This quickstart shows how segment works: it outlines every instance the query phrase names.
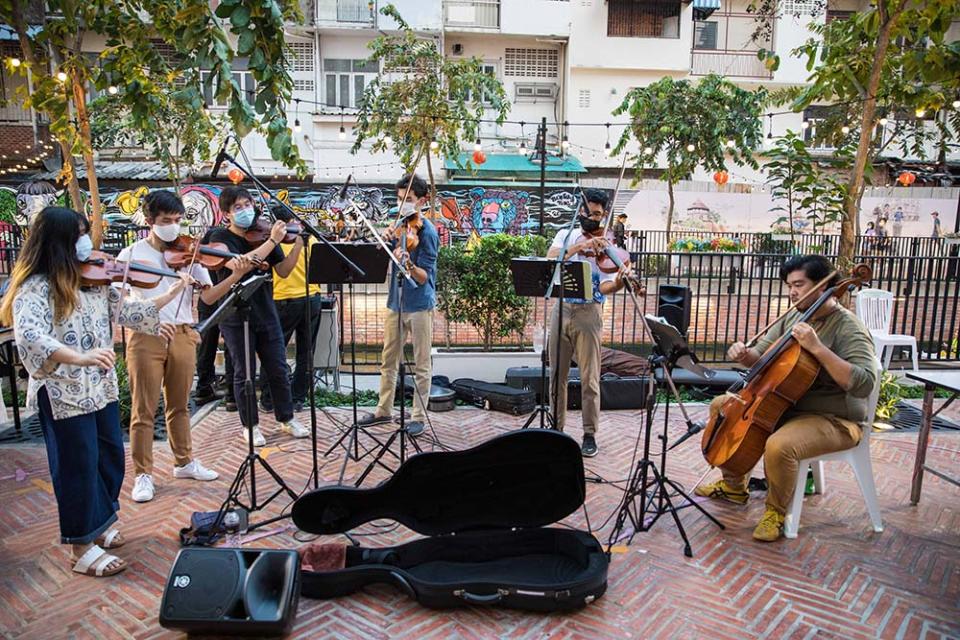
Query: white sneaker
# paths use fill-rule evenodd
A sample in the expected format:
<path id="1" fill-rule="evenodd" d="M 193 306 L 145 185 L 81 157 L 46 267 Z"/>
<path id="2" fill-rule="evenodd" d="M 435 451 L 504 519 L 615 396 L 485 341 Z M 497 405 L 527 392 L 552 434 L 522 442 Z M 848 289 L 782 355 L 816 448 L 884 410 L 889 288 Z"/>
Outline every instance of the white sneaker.
<path id="1" fill-rule="evenodd" d="M 136 502 L 141 503 L 150 501 L 154 498 L 155 492 L 154 483 L 150 474 L 138 474 L 135 480 L 131 495 L 132 499 Z"/>
<path id="2" fill-rule="evenodd" d="M 220 474 L 203 466 L 198 459 L 194 459 L 186 465 L 174 467 L 173 474 L 175 478 L 179 478 L 192 479 L 202 481 L 211 481 L 217 479 Z"/>
<path id="3" fill-rule="evenodd" d="M 255 447 L 260 447 L 265 446 L 266 442 L 264 437 L 258 426 L 254 426 L 252 430 L 253 434 L 253 443 Z M 241 435 L 244 442 L 248 444 L 248 431 L 246 427 L 242 427 Z"/>
<path id="4" fill-rule="evenodd" d="M 295 438 L 305 438 L 311 435 L 310 429 L 300 424 L 295 418 L 281 424 L 281 430 L 291 435 Z"/>

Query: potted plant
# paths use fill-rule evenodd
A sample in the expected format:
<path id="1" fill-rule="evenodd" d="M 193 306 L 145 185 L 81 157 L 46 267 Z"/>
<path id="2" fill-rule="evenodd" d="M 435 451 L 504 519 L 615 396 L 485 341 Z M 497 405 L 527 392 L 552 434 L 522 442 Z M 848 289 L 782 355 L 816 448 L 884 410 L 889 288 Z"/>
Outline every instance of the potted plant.
<path id="1" fill-rule="evenodd" d="M 738 254 L 742 254 L 746 249 L 744 242 L 738 237 L 717 237 L 710 239 L 703 239 L 692 237 L 682 237 L 672 241 L 669 245 L 670 252 L 680 254 L 671 256 L 671 266 L 673 271 L 678 274 L 687 274 L 693 271 L 705 272 L 709 274 L 720 274 L 728 272 L 732 269 L 742 270 L 743 264 L 743 256 Z"/>
<path id="2" fill-rule="evenodd" d="M 770 234 L 771 240 L 778 242 L 793 242 L 794 238 L 794 234 L 790 226 L 786 222 L 785 218 L 781 217 L 772 225 Z"/>
<path id="3" fill-rule="evenodd" d="M 493 234 L 481 237 L 471 248 L 465 243 L 457 243 L 440 249 L 437 272 L 437 307 L 447 323 L 446 349 L 433 349 L 434 373 L 451 377 L 472 377 L 484 380 L 502 380 L 504 371 L 511 366 L 536 366 L 540 356 L 533 351 L 524 349 L 524 340 L 533 306 L 533 300 L 515 294 L 510 264 L 514 257 L 546 255 L 547 239 L 538 235 L 520 236 Z M 467 323 L 476 330 L 478 337 L 472 344 L 453 344 L 449 328 L 452 323 Z M 494 340 L 512 335 L 516 337 L 516 345 L 495 349 Z"/>

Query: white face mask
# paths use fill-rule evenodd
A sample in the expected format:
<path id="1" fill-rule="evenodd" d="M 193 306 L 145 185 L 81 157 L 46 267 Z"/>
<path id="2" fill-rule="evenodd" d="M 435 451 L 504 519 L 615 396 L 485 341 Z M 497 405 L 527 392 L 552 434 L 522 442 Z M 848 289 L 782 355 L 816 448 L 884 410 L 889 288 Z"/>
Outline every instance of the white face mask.
<path id="1" fill-rule="evenodd" d="M 88 234 L 82 234 L 76 242 L 76 254 L 79 261 L 86 262 L 89 258 L 93 250 L 93 244 L 91 239 Z"/>
<path id="2" fill-rule="evenodd" d="M 180 225 L 171 223 L 172 224 L 160 225 L 153 225 L 152 228 L 154 234 L 161 240 L 165 242 L 172 242 L 178 238 L 180 229 Z"/>

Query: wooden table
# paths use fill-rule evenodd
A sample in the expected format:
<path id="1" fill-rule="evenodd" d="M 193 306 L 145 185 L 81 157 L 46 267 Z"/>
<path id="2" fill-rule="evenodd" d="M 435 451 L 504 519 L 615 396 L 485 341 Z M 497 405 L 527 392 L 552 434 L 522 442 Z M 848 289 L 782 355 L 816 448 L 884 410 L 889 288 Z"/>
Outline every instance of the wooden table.
<path id="1" fill-rule="evenodd" d="M 929 371 L 907 372 L 906 377 L 924 383 L 925 389 L 922 411 L 922 416 L 912 481 L 911 496 L 911 504 L 916 505 L 920 497 L 924 472 L 927 471 L 952 484 L 960 487 L 960 481 L 941 472 L 926 466 L 925 459 L 933 418 L 954 401 L 960 394 L 960 370 L 943 370 L 939 371 Z M 932 411 L 935 392 L 937 388 L 943 388 L 953 393 L 947 402 L 936 411 Z"/>

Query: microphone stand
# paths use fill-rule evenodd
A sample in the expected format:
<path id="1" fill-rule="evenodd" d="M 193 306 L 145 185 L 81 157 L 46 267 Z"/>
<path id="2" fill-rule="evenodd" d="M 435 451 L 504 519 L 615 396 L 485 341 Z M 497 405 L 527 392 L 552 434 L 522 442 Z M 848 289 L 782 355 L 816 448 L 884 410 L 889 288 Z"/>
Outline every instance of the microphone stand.
<path id="1" fill-rule="evenodd" d="M 258 190 L 270 197 L 270 203 L 281 207 L 293 219 L 299 222 L 304 230 L 304 249 L 307 253 L 305 257 L 305 282 L 307 278 L 309 269 L 309 242 L 308 234 L 328 246 L 339 259 L 350 268 L 353 273 L 360 277 L 366 276 L 365 271 L 353 262 L 328 240 L 319 230 L 298 214 L 290 206 L 278 199 L 270 189 L 258 178 L 254 175 L 250 165 L 245 166 L 226 151 L 229 135 L 218 157 L 218 169 L 220 160 L 229 162 L 238 168 L 242 174 L 254 184 Z M 315 489 L 319 486 L 316 405 L 314 390 L 314 354 L 310 351 L 310 366 L 309 395 L 311 418 L 312 461 L 313 484 Z M 310 311 L 309 295 L 305 300 L 307 309 L 305 315 L 308 319 L 308 350 L 312 344 L 312 315 Z M 309 294 L 309 284 L 306 282 L 305 293 Z M 241 141 L 236 140 L 239 147 Z"/>

